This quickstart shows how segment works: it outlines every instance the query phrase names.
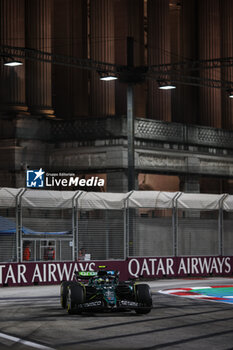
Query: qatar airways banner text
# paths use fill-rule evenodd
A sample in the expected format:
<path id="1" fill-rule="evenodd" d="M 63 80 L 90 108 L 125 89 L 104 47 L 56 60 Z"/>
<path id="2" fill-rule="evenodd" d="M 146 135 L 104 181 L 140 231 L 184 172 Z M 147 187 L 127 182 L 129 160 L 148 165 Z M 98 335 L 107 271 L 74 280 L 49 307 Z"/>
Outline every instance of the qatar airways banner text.
<path id="1" fill-rule="evenodd" d="M 166 277 L 171 278 L 197 276 L 228 276 L 233 274 L 233 257 L 163 257 L 165 258 L 151 257 L 145 258 L 130 258 L 125 261 L 93 261 L 71 262 L 42 262 L 36 263 L 32 262 L 24 263 L 0 263 L 0 286 L 14 286 L 40 284 L 58 284 L 63 280 L 73 280 L 76 271 L 80 271 L 97 270 L 99 265 L 105 265 L 109 269 L 119 270 L 121 280 L 126 280 L 129 278 L 162 278 Z"/>

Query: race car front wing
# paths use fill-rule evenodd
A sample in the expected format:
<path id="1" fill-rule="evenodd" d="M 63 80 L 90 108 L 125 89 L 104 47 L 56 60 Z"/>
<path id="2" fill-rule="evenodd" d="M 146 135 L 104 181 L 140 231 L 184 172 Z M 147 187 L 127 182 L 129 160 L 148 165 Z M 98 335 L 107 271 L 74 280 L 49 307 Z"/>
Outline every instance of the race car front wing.
<path id="1" fill-rule="evenodd" d="M 142 306 L 140 303 L 132 301 L 126 300 L 122 300 L 118 301 L 116 305 L 112 306 L 107 306 L 103 301 L 99 300 L 99 301 L 88 302 L 81 304 L 77 304 L 76 307 L 81 310 L 82 308 L 82 310 L 87 309 L 85 310 L 92 309 L 119 309 L 117 308 L 124 309 L 130 309 L 130 308 L 134 309 Z"/>

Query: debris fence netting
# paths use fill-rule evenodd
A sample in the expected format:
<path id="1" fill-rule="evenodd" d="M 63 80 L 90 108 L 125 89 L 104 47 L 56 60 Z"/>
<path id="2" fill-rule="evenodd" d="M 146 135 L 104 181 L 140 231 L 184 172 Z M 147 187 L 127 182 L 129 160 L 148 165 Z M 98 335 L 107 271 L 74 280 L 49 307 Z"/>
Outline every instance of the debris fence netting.
<path id="1" fill-rule="evenodd" d="M 43 261 L 49 260 L 62 261 L 93 260 L 123 260 L 134 257 L 202 256 L 233 255 L 233 196 L 225 194 L 208 194 L 150 191 L 133 191 L 129 193 L 100 193 L 76 191 L 55 191 L 0 188 L 0 262 Z"/>

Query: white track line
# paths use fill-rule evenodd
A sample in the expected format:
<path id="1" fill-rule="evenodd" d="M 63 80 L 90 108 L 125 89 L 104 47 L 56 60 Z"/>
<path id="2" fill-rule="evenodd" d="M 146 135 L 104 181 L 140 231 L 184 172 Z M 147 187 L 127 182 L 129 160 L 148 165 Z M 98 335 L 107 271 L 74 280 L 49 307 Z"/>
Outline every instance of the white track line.
<path id="1" fill-rule="evenodd" d="M 54 348 L 48 347 L 40 344 L 25 340 L 22 339 L 17 337 L 8 335 L 3 333 L 0 333 L 0 338 L 6 339 L 16 343 L 24 344 L 24 345 L 35 348 L 43 350 L 55 350 Z"/>

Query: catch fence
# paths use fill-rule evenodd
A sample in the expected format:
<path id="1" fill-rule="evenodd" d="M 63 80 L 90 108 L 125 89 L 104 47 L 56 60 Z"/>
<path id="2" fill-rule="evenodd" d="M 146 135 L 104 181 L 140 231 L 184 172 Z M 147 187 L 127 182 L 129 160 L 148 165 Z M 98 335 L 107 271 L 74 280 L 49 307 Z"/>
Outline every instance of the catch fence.
<path id="1" fill-rule="evenodd" d="M 100 193 L 76 191 L 55 191 L 2 188 L 0 192 L 0 262 L 19 262 L 28 261 L 35 262 L 50 260 L 59 261 L 104 260 L 124 260 L 128 258 L 149 257 L 221 256 L 233 256 L 233 196 L 226 194 L 197 194 L 174 192 L 144 191 L 134 191 L 127 193 Z"/>

